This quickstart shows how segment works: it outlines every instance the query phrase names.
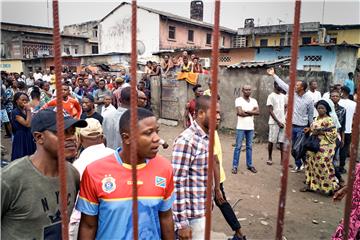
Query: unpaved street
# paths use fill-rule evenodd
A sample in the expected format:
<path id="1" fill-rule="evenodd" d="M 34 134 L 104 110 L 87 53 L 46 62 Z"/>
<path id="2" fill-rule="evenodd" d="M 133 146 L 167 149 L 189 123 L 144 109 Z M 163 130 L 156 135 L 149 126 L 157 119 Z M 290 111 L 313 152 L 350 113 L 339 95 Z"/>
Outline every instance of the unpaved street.
<path id="1" fill-rule="evenodd" d="M 228 199 L 232 205 L 238 200 L 239 201 L 235 208 L 236 214 L 239 219 L 242 226 L 243 232 L 247 235 L 247 239 L 274 239 L 275 236 L 280 177 L 279 152 L 274 151 L 274 164 L 271 166 L 266 165 L 267 151 L 267 144 L 255 144 L 253 150 L 254 164 L 259 173 L 254 174 L 246 170 L 245 161 L 245 152 L 242 152 L 241 157 L 239 171 L 237 175 L 231 174 L 231 165 L 233 150 L 232 144 L 234 143 L 235 136 L 220 133 L 220 138 L 222 143 L 224 166 L 227 176 L 225 183 L 225 189 Z M 331 198 L 322 196 L 314 193 L 303 193 L 299 192 L 304 180 L 304 173 L 289 173 L 289 180 L 286 207 L 285 231 L 284 234 L 288 240 L 330 239 L 330 238 L 343 214 L 344 201 L 340 203 L 333 203 Z M 213 231 L 213 239 L 224 239 L 232 234 L 230 227 L 227 224 L 217 207 L 215 205 L 213 213 L 212 227 Z M 161 149 L 160 154 L 171 160 L 171 154 L 172 144 L 177 135 L 183 130 L 181 127 L 172 127 L 161 125 L 160 134 L 171 146 L 167 150 Z M 2 143 L 11 154 L 11 145 L 10 140 L 2 138 Z M 319 224 L 314 224 L 312 220 L 316 220 Z"/>

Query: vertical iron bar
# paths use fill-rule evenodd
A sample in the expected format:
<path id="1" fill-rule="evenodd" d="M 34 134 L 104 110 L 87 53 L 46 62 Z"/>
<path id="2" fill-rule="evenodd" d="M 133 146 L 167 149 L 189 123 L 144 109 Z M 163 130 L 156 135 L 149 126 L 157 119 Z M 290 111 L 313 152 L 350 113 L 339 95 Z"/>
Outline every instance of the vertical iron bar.
<path id="1" fill-rule="evenodd" d="M 351 138 L 350 153 L 349 170 L 348 179 L 347 183 L 348 187 L 347 195 L 345 204 L 344 217 L 344 238 L 342 239 L 348 239 L 349 227 L 350 219 L 350 215 L 352 208 L 352 204 L 353 184 L 355 179 L 355 175 L 356 159 L 358 157 L 359 137 L 360 114 L 360 98 L 358 96 L 357 100 L 357 103 L 355 112 L 353 120 L 353 125 Z M 360 92 L 360 81 L 358 81 L 357 91 L 357 95 L 359 96 Z"/>
<path id="2" fill-rule="evenodd" d="M 211 88 L 211 98 L 209 132 L 210 141 L 209 144 L 208 170 L 208 174 L 206 196 L 206 214 L 205 235 L 205 239 L 209 240 L 211 236 L 211 225 L 212 197 L 213 175 L 214 147 L 214 133 L 216 126 L 216 108 L 218 92 L 218 67 L 219 45 L 219 31 L 220 9 L 220 0 L 216 0 L 215 3 L 214 26 L 212 37 L 213 37 L 212 55 L 211 64 L 211 69 L 212 73 L 211 78 L 212 83 Z"/>
<path id="3" fill-rule="evenodd" d="M 56 114 L 57 122 L 58 151 L 58 164 L 60 184 L 60 208 L 62 223 L 62 239 L 68 240 L 68 225 L 67 202 L 67 194 L 65 161 L 64 150 L 64 143 L 65 139 L 64 134 L 64 125 L 63 104 L 62 85 L 61 81 L 62 79 L 61 72 L 62 68 L 61 57 L 61 40 L 59 26 L 59 17 L 58 0 L 53 0 L 53 31 L 54 53 L 55 70 L 56 82 L 56 106 L 57 110 Z"/>
<path id="4" fill-rule="evenodd" d="M 294 92 L 295 84 L 297 77 L 297 68 L 298 48 L 300 21 L 301 0 L 295 0 L 295 6 L 294 23 L 292 35 L 291 55 L 290 72 L 290 84 L 288 94 L 288 108 L 286 124 L 286 138 L 284 150 L 284 157 L 282 166 L 281 183 L 281 187 L 278 208 L 278 212 L 276 234 L 275 240 L 281 240 L 282 238 L 284 227 L 284 216 L 286 201 L 287 186 L 288 176 L 288 170 L 290 154 L 292 133 L 292 124 L 294 105 Z"/>
<path id="5" fill-rule="evenodd" d="M 132 203 L 133 221 L 133 239 L 138 240 L 138 198 L 137 175 L 137 135 L 138 131 L 137 126 L 137 92 L 136 88 L 137 82 L 137 75 L 136 77 L 137 69 L 137 37 L 136 33 L 137 29 L 137 0 L 132 0 L 131 9 L 132 9 L 131 28 L 131 83 L 131 96 L 130 107 L 131 111 L 130 126 L 131 141 L 130 148 L 131 152 L 130 154 L 132 169 L 132 195 L 133 199 Z"/>

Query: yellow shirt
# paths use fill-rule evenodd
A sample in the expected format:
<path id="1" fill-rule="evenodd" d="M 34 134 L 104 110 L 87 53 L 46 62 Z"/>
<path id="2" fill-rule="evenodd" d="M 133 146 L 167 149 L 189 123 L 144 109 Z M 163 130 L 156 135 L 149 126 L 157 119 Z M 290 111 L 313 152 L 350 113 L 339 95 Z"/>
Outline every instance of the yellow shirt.
<path id="1" fill-rule="evenodd" d="M 220 169 L 220 183 L 223 183 L 226 179 L 225 171 L 224 171 L 222 163 L 222 153 L 221 144 L 218 133 L 219 132 L 215 131 L 214 140 L 214 155 L 217 155 L 219 161 Z"/>

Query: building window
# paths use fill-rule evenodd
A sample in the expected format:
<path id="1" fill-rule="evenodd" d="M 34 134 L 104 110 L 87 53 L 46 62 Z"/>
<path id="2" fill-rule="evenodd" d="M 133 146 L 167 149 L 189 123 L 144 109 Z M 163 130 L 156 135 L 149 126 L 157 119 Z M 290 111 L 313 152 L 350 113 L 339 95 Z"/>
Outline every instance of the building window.
<path id="1" fill-rule="evenodd" d="M 268 46 L 268 39 L 260 39 L 260 46 L 264 47 L 262 46 Z"/>
<path id="2" fill-rule="evenodd" d="M 285 38 L 280 38 L 280 46 L 285 46 Z"/>
<path id="3" fill-rule="evenodd" d="M 78 54 L 78 48 L 76 48 L 78 47 L 74 48 L 74 54 Z"/>
<path id="4" fill-rule="evenodd" d="M 302 40 L 302 44 L 304 45 L 311 44 L 311 37 L 303 37 Z"/>
<path id="5" fill-rule="evenodd" d="M 219 58 L 219 62 L 231 62 L 231 57 L 229 56 L 220 56 Z"/>
<path id="6" fill-rule="evenodd" d="M 281 59 L 287 58 L 290 58 L 292 56 L 278 56 L 279 61 Z"/>
<path id="7" fill-rule="evenodd" d="M 212 34 L 211 33 L 207 33 L 206 36 L 206 43 L 207 45 L 211 45 L 212 38 Z"/>
<path id="8" fill-rule="evenodd" d="M 169 26 L 168 38 L 171 39 L 176 39 L 176 27 L 172 26 Z"/>
<path id="9" fill-rule="evenodd" d="M 1 43 L 1 47 L 0 54 L 1 52 L 1 57 L 4 58 L 6 57 L 5 51 L 5 47 L 4 43 Z"/>
<path id="10" fill-rule="evenodd" d="M 92 54 L 98 54 L 98 46 L 96 45 L 92 45 Z"/>
<path id="11" fill-rule="evenodd" d="M 188 42 L 194 42 L 194 31 L 192 30 L 188 30 Z"/>
<path id="12" fill-rule="evenodd" d="M 64 53 L 68 54 L 69 56 L 70 54 L 70 47 L 66 46 L 64 48 Z"/>
<path id="13" fill-rule="evenodd" d="M 304 61 L 318 62 L 322 60 L 322 56 L 320 55 L 307 55 L 305 56 L 304 57 Z"/>
<path id="14" fill-rule="evenodd" d="M 225 47 L 225 36 L 222 36 L 222 42 L 221 46 L 224 47 Z"/>
<path id="15" fill-rule="evenodd" d="M 321 71 L 321 66 L 319 65 L 303 65 L 303 70 L 306 71 Z"/>
<path id="16" fill-rule="evenodd" d="M 98 29 L 95 29 L 91 32 L 93 33 L 93 37 L 96 38 L 97 38 L 97 33 L 98 35 L 97 30 Z"/>
<path id="17" fill-rule="evenodd" d="M 330 39 L 330 43 L 335 44 L 337 44 L 337 38 L 335 37 L 331 37 Z"/>

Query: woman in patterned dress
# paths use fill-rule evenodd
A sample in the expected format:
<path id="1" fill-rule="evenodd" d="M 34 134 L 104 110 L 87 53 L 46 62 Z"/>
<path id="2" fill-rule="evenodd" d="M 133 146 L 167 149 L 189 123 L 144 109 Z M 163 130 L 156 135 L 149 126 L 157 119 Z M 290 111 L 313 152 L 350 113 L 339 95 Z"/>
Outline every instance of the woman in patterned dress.
<path id="1" fill-rule="evenodd" d="M 360 183 L 360 165 L 359 163 L 356 167 L 355 174 L 355 178 L 353 188 L 352 200 L 352 204 L 350 216 L 349 229 L 348 240 L 351 240 L 360 239 Z M 344 240 L 344 228 L 343 221 L 342 221 L 335 232 L 332 237 L 332 240 Z M 340 200 L 345 196 L 348 190 L 347 186 L 345 186 L 337 192 L 335 194 L 333 198 L 335 201 Z"/>
<path id="2" fill-rule="evenodd" d="M 306 191 L 318 191 L 327 195 L 331 195 L 338 190 L 339 186 L 336 179 L 334 166 L 332 160 L 335 152 L 337 133 L 335 126 L 329 114 L 332 111 L 329 105 L 324 99 L 316 103 L 316 108 L 319 114 L 312 124 L 310 128 L 304 131 L 310 131 L 311 135 L 316 136 L 320 139 L 320 149 L 316 153 L 308 151 L 307 154 L 307 162 L 305 171 L 306 175 L 306 187 L 300 190 L 303 192 Z"/>

